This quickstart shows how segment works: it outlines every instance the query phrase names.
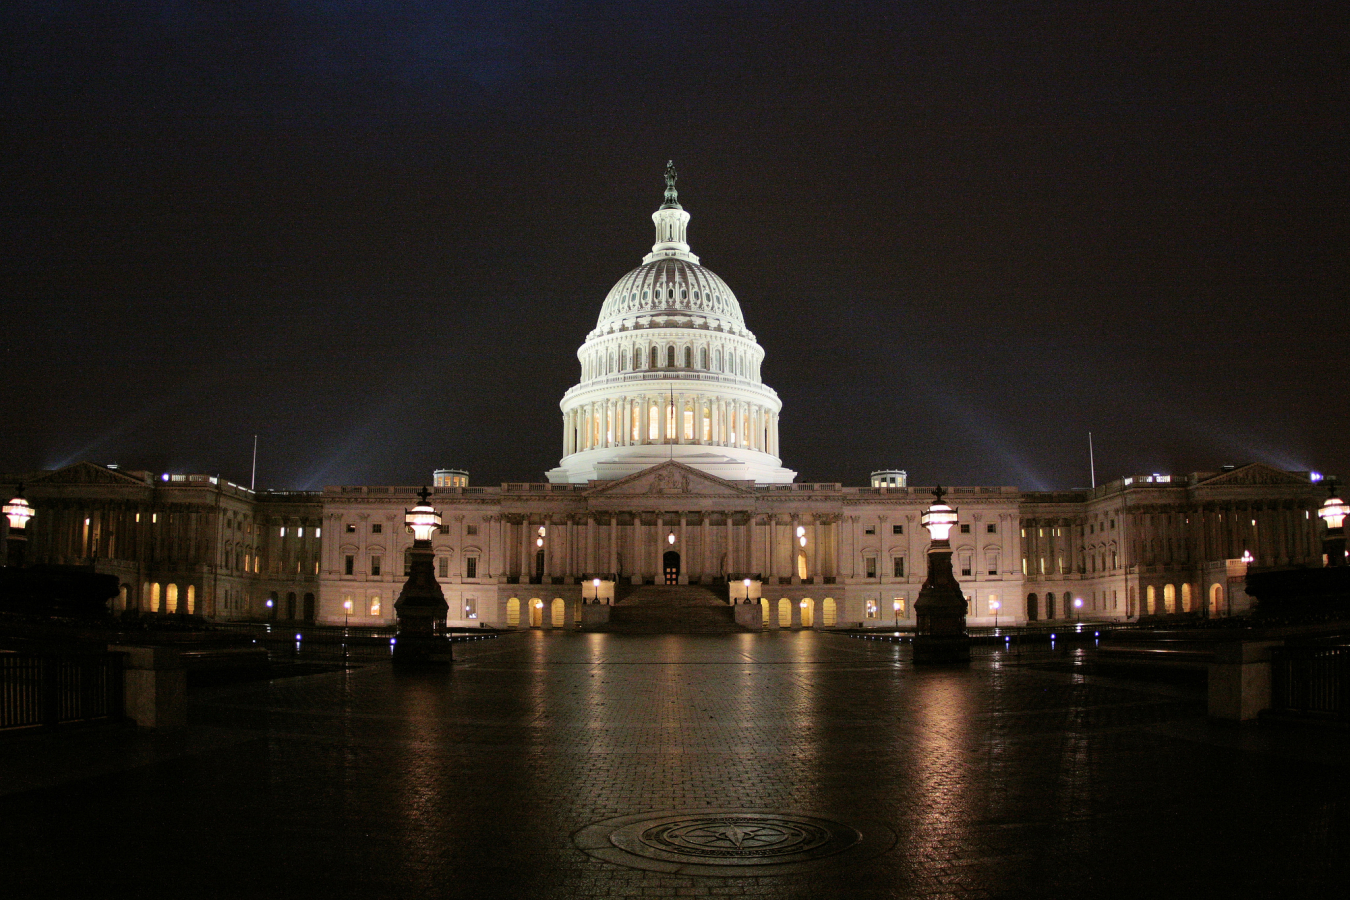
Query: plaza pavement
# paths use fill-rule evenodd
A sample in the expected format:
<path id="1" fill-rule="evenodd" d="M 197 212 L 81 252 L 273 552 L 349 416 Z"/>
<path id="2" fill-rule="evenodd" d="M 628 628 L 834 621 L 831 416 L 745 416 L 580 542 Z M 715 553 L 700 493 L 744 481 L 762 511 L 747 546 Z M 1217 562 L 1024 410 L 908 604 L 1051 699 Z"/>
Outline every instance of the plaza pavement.
<path id="1" fill-rule="evenodd" d="M 806 632 L 731 635 L 631 636 L 532 632 L 462 645 L 451 672 L 401 676 L 382 663 L 353 670 L 199 691 L 191 697 L 189 729 L 172 735 L 108 729 L 0 739 L 0 896 L 123 898 L 553 898 L 742 896 L 777 897 L 1325 897 L 1345 894 L 1350 815 L 1345 732 L 1224 726 L 1207 721 L 1198 685 L 1083 675 L 1074 650 L 1014 653 L 980 650 L 968 670 L 915 671 L 906 646 Z M 675 813 L 697 820 L 702 809 L 817 817 L 863 836 L 856 848 L 775 875 L 754 865 L 712 867 L 716 875 L 633 868 L 584 851 L 586 835 L 607 835 L 614 821 Z"/>

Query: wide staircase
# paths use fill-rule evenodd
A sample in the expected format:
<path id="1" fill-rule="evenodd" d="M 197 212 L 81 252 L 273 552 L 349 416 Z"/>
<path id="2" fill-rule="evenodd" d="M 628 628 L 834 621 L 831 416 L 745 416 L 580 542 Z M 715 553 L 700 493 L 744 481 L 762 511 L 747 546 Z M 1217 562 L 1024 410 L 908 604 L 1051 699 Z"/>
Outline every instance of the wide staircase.
<path id="1" fill-rule="evenodd" d="M 728 603 L 727 586 L 710 587 L 695 585 L 643 585 L 619 591 L 608 622 L 591 630 L 614 633 L 647 634 L 685 633 L 739 633 L 748 630 L 735 623 L 735 608 Z"/>

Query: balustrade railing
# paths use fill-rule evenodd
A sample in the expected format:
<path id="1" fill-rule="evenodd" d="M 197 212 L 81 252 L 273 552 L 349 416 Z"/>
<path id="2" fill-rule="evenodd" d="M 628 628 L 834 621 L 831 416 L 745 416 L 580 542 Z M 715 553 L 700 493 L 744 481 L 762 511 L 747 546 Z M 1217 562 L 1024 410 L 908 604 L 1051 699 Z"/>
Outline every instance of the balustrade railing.
<path id="1" fill-rule="evenodd" d="M 1277 712 L 1307 715 L 1345 720 L 1350 718 L 1350 643 L 1331 644 L 1295 644 L 1272 648 L 1271 659 L 1272 708 Z"/>
<path id="2" fill-rule="evenodd" d="M 105 719 L 113 721 L 119 720 L 124 716 L 123 657 L 120 653 L 55 654 L 0 653 L 0 730 L 43 727 L 49 728 L 68 723 Z"/>

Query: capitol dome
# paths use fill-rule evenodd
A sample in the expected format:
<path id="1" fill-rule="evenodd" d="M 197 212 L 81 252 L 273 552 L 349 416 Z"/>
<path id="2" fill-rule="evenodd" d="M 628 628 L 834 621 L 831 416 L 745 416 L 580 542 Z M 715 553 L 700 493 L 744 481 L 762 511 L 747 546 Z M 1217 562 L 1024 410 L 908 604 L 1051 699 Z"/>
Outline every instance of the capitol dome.
<path id="1" fill-rule="evenodd" d="M 771 483 L 791 483 L 796 473 L 781 467 L 777 452 L 780 403 L 776 393 L 759 379 L 764 352 L 746 325 L 739 302 L 724 280 L 700 264 L 685 239 L 690 216 L 677 201 L 674 166 L 667 165 L 665 203 L 652 215 L 657 240 L 640 265 L 619 279 L 604 300 L 597 323 L 578 351 L 582 379 L 563 397 L 564 455 L 559 466 L 546 474 L 552 483 L 579 483 L 620 478 L 672 458 L 725 479 Z"/>

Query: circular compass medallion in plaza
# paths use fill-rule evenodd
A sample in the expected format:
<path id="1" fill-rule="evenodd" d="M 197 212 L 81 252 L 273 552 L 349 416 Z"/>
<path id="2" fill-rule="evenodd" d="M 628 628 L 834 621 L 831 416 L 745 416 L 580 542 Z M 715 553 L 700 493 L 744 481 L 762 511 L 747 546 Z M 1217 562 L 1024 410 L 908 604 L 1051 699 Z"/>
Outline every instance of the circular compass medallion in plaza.
<path id="1" fill-rule="evenodd" d="M 764 810 L 701 809 L 622 817 L 590 825 L 573 835 L 577 846 L 590 855 L 633 868 L 703 875 L 785 874 L 799 871 L 835 857 L 882 852 L 893 844 L 894 836 L 884 827 L 870 826 L 864 831 L 816 816 Z"/>

